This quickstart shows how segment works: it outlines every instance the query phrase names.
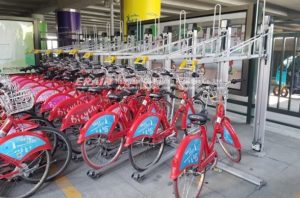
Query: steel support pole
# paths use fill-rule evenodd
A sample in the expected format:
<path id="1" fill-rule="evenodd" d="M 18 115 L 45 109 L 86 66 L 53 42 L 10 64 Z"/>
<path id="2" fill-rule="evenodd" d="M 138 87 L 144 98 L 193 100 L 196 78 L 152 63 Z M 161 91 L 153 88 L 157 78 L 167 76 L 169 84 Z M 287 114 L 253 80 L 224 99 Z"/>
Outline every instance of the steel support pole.
<path id="1" fill-rule="evenodd" d="M 110 8 L 111 14 L 110 12 L 111 27 L 111 37 L 114 37 L 114 0 L 111 0 L 110 4 Z"/>
<path id="2" fill-rule="evenodd" d="M 274 25 L 272 24 L 269 29 L 269 34 L 266 40 L 261 40 L 261 46 L 265 51 L 266 56 L 260 57 L 259 60 L 258 77 L 257 82 L 256 101 L 254 123 L 254 136 L 252 144 L 252 149 L 259 152 L 262 152 L 264 148 L 265 127 L 266 125 L 266 117 L 267 109 L 269 84 L 270 72 L 272 53 L 273 37 L 273 33 Z"/>
<path id="3" fill-rule="evenodd" d="M 193 30 L 193 43 L 192 41 L 193 45 L 192 54 L 196 56 L 197 54 L 197 40 L 198 32 L 197 30 Z M 195 95 L 196 89 L 196 85 L 195 78 L 193 78 L 191 79 L 192 83 L 191 96 L 194 97 Z M 193 61 L 197 61 L 198 60 L 194 57 L 193 56 Z M 197 71 L 197 67 L 196 65 L 195 72 Z"/>

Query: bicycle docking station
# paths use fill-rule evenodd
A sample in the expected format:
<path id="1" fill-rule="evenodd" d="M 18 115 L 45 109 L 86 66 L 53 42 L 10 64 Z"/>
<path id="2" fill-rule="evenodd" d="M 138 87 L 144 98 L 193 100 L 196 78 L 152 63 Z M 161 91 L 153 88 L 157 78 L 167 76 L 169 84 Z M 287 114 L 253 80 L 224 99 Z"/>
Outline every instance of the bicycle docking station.
<path id="1" fill-rule="evenodd" d="M 97 179 L 101 177 L 104 173 L 109 171 L 129 160 L 128 151 L 129 150 L 124 150 L 119 158 L 114 162 L 113 163 L 106 166 L 99 170 L 91 169 L 87 171 L 87 176 L 88 176 L 93 179 Z M 148 150 L 146 149 L 144 149 L 137 153 L 136 154 L 135 156 L 139 155 Z"/>
<path id="2" fill-rule="evenodd" d="M 146 177 L 148 175 L 152 172 L 157 168 L 163 164 L 171 160 L 174 156 L 176 152 L 176 149 L 178 145 L 172 142 L 168 144 L 167 145 L 171 147 L 171 150 L 163 154 L 162 158 L 156 163 L 154 165 L 143 171 L 142 172 L 136 171 L 132 173 L 131 178 L 138 182 L 142 182 Z"/>
<path id="3" fill-rule="evenodd" d="M 260 189 L 264 186 L 266 185 L 266 181 L 265 181 L 262 179 L 251 174 L 247 173 L 243 171 L 233 167 L 221 162 L 218 162 L 215 168 L 220 169 L 218 170 L 224 171 L 232 175 L 244 180 L 253 184 L 257 186 L 258 189 Z"/>

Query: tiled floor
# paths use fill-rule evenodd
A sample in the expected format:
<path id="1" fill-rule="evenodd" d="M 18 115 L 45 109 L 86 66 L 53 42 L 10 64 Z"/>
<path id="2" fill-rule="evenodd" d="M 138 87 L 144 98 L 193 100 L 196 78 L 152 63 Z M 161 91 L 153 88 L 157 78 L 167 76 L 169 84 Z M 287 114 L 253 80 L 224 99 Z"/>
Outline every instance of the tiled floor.
<path id="1" fill-rule="evenodd" d="M 251 126 L 243 124 L 235 123 L 234 126 L 240 138 L 243 145 L 243 154 L 241 163 L 233 165 L 236 168 L 264 179 L 268 184 L 259 190 L 255 185 L 224 172 L 209 171 L 206 176 L 206 182 L 200 197 L 211 198 L 300 198 L 300 140 L 273 133 L 267 131 L 265 141 L 265 155 L 262 157 L 256 157 L 250 148 L 252 140 L 252 130 Z M 66 176 L 75 188 L 79 191 L 81 195 L 68 196 L 68 193 L 63 193 L 55 182 L 49 183 L 33 197 L 42 197 L 57 198 L 70 197 L 75 198 L 79 197 L 90 198 L 121 198 L 126 197 L 130 198 L 151 197 L 156 198 L 161 197 L 165 198 L 174 197 L 171 180 L 169 179 L 170 167 L 170 162 L 165 163 L 150 174 L 143 182 L 139 183 L 131 179 L 131 175 L 134 170 L 128 161 L 107 172 L 98 179 L 94 180 L 86 176 L 86 173 L 89 168 L 82 162 L 72 162 Z M 220 159 L 225 163 L 229 162 L 221 156 Z"/>

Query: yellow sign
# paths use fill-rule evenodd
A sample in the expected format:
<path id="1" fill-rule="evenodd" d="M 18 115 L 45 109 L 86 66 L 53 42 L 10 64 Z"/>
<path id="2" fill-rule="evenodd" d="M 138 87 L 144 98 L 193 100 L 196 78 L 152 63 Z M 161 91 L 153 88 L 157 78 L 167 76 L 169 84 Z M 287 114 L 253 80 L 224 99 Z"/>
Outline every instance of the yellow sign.
<path id="1" fill-rule="evenodd" d="M 53 53 L 52 50 L 46 50 L 45 54 L 48 55 L 52 54 Z"/>
<path id="2" fill-rule="evenodd" d="M 58 55 L 62 54 L 64 51 L 61 49 L 57 49 L 59 50 L 55 50 L 55 53 Z"/>
<path id="3" fill-rule="evenodd" d="M 180 70 L 184 69 L 187 65 L 188 61 L 185 59 L 184 59 L 179 66 L 179 70 Z"/>
<path id="4" fill-rule="evenodd" d="M 41 52 L 41 50 L 35 49 L 34 52 L 34 54 L 40 54 Z"/>
<path id="5" fill-rule="evenodd" d="M 134 63 L 134 64 L 138 64 L 143 65 L 146 63 L 147 60 L 148 62 L 149 58 L 148 56 L 143 56 L 145 57 L 137 57 Z"/>
<path id="6" fill-rule="evenodd" d="M 127 23 L 135 22 L 139 20 L 143 21 L 158 18 L 160 18 L 161 14 L 161 0 L 123 0 L 123 8 L 124 30 L 124 34 L 127 35 Z"/>
<path id="7" fill-rule="evenodd" d="M 83 57 L 83 58 L 88 59 L 92 57 L 93 55 L 93 53 L 91 52 L 86 52 Z"/>
<path id="8" fill-rule="evenodd" d="M 117 58 L 116 56 L 108 56 L 105 60 L 104 62 L 110 64 L 116 63 L 114 62 L 118 59 Z"/>
<path id="9" fill-rule="evenodd" d="M 77 49 L 74 49 L 70 50 L 69 54 L 72 55 L 73 55 L 77 54 L 79 50 Z"/>

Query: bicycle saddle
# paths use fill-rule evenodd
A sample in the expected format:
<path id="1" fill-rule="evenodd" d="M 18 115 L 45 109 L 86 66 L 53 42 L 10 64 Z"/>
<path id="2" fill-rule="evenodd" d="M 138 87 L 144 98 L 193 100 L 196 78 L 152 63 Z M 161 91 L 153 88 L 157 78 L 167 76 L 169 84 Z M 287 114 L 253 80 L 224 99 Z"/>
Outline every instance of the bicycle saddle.
<path id="1" fill-rule="evenodd" d="M 149 96 L 149 97 L 157 99 L 159 99 L 163 97 L 162 94 L 158 93 L 151 93 Z"/>
<path id="2" fill-rule="evenodd" d="M 76 90 L 85 92 L 89 90 L 89 87 L 87 86 L 82 86 L 80 87 L 76 87 Z"/>
<path id="3" fill-rule="evenodd" d="M 139 90 L 137 88 L 133 87 L 132 88 L 128 88 L 123 91 L 127 93 L 129 94 L 127 95 L 133 95 Z"/>
<path id="4" fill-rule="evenodd" d="M 114 100 L 118 102 L 120 102 L 122 100 L 123 96 L 123 95 L 109 94 L 108 97 L 109 99 Z"/>
<path id="5" fill-rule="evenodd" d="M 104 90 L 107 90 L 111 88 L 107 86 L 98 86 L 96 87 L 92 87 L 87 90 L 90 92 L 96 93 L 100 93 Z"/>
<path id="6" fill-rule="evenodd" d="M 202 113 L 198 114 L 191 114 L 187 117 L 194 123 L 192 124 L 205 125 L 208 120 L 208 118 L 206 114 Z"/>

